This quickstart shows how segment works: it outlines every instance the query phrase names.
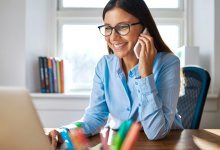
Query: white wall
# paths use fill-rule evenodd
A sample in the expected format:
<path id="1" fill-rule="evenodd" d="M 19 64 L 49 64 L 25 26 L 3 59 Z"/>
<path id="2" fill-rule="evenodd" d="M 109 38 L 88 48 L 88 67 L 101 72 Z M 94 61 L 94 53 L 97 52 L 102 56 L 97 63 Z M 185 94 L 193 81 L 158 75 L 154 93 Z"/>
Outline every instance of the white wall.
<path id="1" fill-rule="evenodd" d="M 209 92 L 215 94 L 219 94 L 220 84 L 220 75 L 219 64 L 220 62 L 218 57 L 220 56 L 220 32 L 219 28 L 220 22 L 220 12 L 219 10 L 220 4 L 219 0 L 192 0 L 193 7 L 192 12 L 192 31 L 193 31 L 192 45 L 200 47 L 200 65 L 207 69 L 211 75 L 211 86 Z M 220 128 L 220 119 L 219 101 L 220 103 L 219 97 L 209 97 L 206 102 L 205 109 L 202 118 L 200 128 Z"/>
<path id="2" fill-rule="evenodd" d="M 50 42 L 56 38 L 50 33 L 54 28 L 51 20 L 55 14 L 50 12 L 51 6 L 51 0 L 2 0 L 0 2 L 0 21 L 1 19 L 0 30 L 0 67 L 1 72 L 0 75 L 0 85 L 5 86 L 26 86 L 31 92 L 35 92 L 40 91 L 39 79 L 38 66 L 38 56 L 44 56 L 48 55 L 52 56 L 49 50 L 54 50 L 54 42 Z"/>
<path id="3" fill-rule="evenodd" d="M 26 25 L 26 50 L 27 48 L 26 55 L 26 77 L 27 75 L 26 81 L 26 85 L 30 91 L 39 91 L 39 87 L 41 87 L 36 83 L 39 83 L 38 62 L 37 64 L 38 56 L 44 56 L 46 55 L 47 35 L 47 22 L 48 24 L 47 17 L 47 12 L 48 4 L 46 0 L 26 0 L 26 11 L 25 15 L 26 19 L 25 21 Z"/>
<path id="4" fill-rule="evenodd" d="M 18 86 L 25 86 L 25 79 L 26 81 L 25 72 L 25 57 L 26 53 L 25 44 L 25 31 L 26 33 L 25 24 L 25 0 L 1 0 L 0 3 L 0 21 L 1 19 L 0 28 L 0 86 L 9 86 L 13 85 Z"/>
<path id="5" fill-rule="evenodd" d="M 220 91 L 220 70 L 219 68 L 220 60 L 219 56 L 220 58 L 220 8 L 219 10 L 220 6 L 220 2 L 219 0 L 215 0 L 215 5 L 214 3 L 215 8 L 214 11 L 215 9 L 215 14 L 214 18 L 215 22 L 215 30 L 214 35 L 215 33 L 215 53 L 213 57 L 214 57 L 215 63 L 213 64 L 215 64 L 214 68 L 215 72 L 215 78 L 214 82 L 215 80 L 217 90 Z"/>

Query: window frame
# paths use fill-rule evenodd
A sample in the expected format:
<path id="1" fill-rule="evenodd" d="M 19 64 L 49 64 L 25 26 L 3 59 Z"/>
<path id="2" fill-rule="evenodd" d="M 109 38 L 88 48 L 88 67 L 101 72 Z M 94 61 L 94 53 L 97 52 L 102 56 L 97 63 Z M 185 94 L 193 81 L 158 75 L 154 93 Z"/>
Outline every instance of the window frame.
<path id="1" fill-rule="evenodd" d="M 83 8 L 79 7 L 80 8 L 74 7 L 70 7 L 66 8 L 62 6 L 62 1 L 64 0 L 57 0 L 57 6 L 58 10 L 64 10 L 79 9 L 84 9 L 82 8 L 91 9 L 89 8 L 96 9 L 103 9 L 99 7 L 81 7 Z M 183 10 L 184 6 L 184 1 L 186 0 L 178 0 L 178 7 L 176 8 L 148 8 L 151 9 L 174 9 Z"/>

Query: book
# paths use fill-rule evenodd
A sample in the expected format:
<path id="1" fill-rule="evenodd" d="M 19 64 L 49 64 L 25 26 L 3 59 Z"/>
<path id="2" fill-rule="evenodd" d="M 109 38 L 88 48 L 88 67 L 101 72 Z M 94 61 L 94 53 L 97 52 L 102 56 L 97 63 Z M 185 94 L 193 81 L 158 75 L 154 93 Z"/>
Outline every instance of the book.
<path id="1" fill-rule="evenodd" d="M 45 79 L 44 72 L 44 58 L 40 56 L 41 57 L 38 57 L 39 66 L 40 80 L 41 93 L 46 93 Z"/>
<path id="2" fill-rule="evenodd" d="M 52 60 L 54 59 L 51 57 L 46 58 L 48 59 L 48 71 L 49 85 L 49 91 L 50 93 L 54 93 L 55 89 L 54 91 L 54 84 L 53 69 L 53 65 L 52 67 L 53 63 Z"/>
<path id="3" fill-rule="evenodd" d="M 61 88 L 60 75 L 60 60 L 58 59 L 56 59 L 56 64 L 57 78 L 57 83 L 58 89 L 58 93 L 61 93 Z"/>
<path id="4" fill-rule="evenodd" d="M 54 93 L 58 93 L 58 89 L 57 76 L 57 67 L 56 60 L 54 57 L 52 60 L 53 76 L 54 89 Z"/>
<path id="5" fill-rule="evenodd" d="M 48 71 L 48 64 L 47 57 L 43 57 L 44 63 L 44 73 L 45 81 L 46 93 L 49 93 L 49 84 Z"/>
<path id="6" fill-rule="evenodd" d="M 64 60 L 59 58 L 51 57 L 40 56 L 38 57 L 39 65 L 40 85 L 41 94 L 42 93 L 64 93 L 65 89 L 64 82 Z"/>
<path id="7" fill-rule="evenodd" d="M 60 67 L 60 83 L 61 89 L 61 93 L 64 93 L 64 61 L 61 59 L 59 63 Z"/>

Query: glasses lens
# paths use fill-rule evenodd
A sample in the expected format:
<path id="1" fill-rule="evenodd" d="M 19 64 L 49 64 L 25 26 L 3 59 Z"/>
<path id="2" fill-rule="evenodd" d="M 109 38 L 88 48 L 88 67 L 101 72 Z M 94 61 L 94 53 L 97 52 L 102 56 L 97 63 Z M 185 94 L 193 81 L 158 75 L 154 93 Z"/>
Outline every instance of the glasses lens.
<path id="1" fill-rule="evenodd" d="M 102 35 L 107 36 L 111 34 L 111 32 L 112 28 L 110 26 L 106 25 L 99 28 L 99 29 Z"/>
<path id="2" fill-rule="evenodd" d="M 116 29 L 120 35 L 125 35 L 129 33 L 130 29 L 130 28 L 129 24 L 119 24 L 115 27 Z"/>
<path id="3" fill-rule="evenodd" d="M 119 24 L 116 26 L 114 28 L 108 25 L 100 26 L 99 29 L 102 35 L 106 36 L 110 36 L 112 32 L 113 29 L 115 29 L 117 33 L 123 36 L 124 35 L 128 34 L 130 31 L 130 25 L 128 24 L 123 23 Z"/>

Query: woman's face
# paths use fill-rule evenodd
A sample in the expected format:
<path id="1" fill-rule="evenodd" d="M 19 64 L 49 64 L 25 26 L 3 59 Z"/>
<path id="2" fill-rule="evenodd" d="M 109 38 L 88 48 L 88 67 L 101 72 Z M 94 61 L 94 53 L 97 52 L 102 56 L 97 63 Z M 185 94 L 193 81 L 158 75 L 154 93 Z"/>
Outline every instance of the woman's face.
<path id="1" fill-rule="evenodd" d="M 130 32 L 124 36 L 122 36 L 119 34 L 114 30 L 113 30 L 111 35 L 106 37 L 105 38 L 106 41 L 109 47 L 113 50 L 114 54 L 120 58 L 126 57 L 126 56 L 130 55 L 134 55 L 133 49 L 137 41 L 140 34 L 143 29 L 143 27 L 141 24 L 137 24 L 130 27 Z M 111 10 L 107 11 L 105 15 L 104 22 L 105 25 L 109 25 L 112 27 L 114 27 L 120 23 L 136 23 L 140 21 L 137 18 L 123 10 L 119 8 L 114 8 Z"/>

